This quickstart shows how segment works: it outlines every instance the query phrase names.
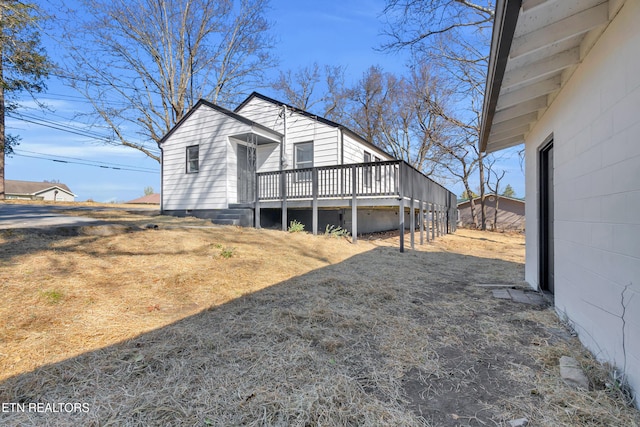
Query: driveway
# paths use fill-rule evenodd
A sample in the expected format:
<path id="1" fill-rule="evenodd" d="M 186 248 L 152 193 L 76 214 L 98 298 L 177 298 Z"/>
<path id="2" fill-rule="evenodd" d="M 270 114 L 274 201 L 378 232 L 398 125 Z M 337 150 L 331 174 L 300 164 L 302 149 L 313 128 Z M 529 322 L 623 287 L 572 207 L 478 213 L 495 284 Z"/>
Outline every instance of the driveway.
<path id="1" fill-rule="evenodd" d="M 104 221 L 82 216 L 74 216 L 66 215 L 61 212 L 72 210 L 84 211 L 105 209 L 102 207 L 77 207 L 65 205 L 25 204 L 10 204 L 0 203 L 0 229 L 19 228 L 41 228 L 67 226 L 74 226 L 91 225 L 104 223 Z"/>

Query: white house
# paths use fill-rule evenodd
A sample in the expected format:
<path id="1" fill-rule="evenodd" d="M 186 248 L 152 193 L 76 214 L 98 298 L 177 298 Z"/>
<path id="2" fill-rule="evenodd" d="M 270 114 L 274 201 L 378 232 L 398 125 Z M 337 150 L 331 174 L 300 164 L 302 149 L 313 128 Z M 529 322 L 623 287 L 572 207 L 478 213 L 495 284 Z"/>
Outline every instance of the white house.
<path id="1" fill-rule="evenodd" d="M 41 182 L 24 181 L 16 180 L 5 180 L 5 199 L 42 200 L 49 201 L 75 201 L 76 195 L 69 189 L 67 185 L 61 183 Z"/>
<path id="2" fill-rule="evenodd" d="M 582 341 L 599 359 L 615 366 L 636 392 L 640 389 L 640 22 L 640 2 L 636 0 L 501 0 L 497 3 L 483 116 L 480 149 L 491 152 L 524 142 L 526 155 L 526 279 L 531 286 L 554 294 L 556 312 L 571 323 Z"/>
<path id="3" fill-rule="evenodd" d="M 263 226 L 280 226 L 286 229 L 290 219 L 300 220 L 314 233 L 328 225 L 341 226 L 357 233 L 387 230 L 407 225 L 414 230 L 416 217 L 431 211 L 436 213 L 433 225 L 439 233 L 445 231 L 448 217 L 455 213 L 455 195 L 418 172 L 407 164 L 394 158 L 344 126 L 254 92 L 232 112 L 201 99 L 159 143 L 162 152 L 161 209 L 166 214 L 199 216 L 220 223 Z M 397 215 L 400 209 L 406 215 Z"/>

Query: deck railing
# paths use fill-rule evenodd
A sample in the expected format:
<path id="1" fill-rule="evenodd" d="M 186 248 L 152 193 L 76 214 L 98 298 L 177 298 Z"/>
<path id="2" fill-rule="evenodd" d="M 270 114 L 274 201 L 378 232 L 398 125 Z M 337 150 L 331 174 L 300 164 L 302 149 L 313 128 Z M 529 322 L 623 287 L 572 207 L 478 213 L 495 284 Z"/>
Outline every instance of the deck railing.
<path id="1" fill-rule="evenodd" d="M 287 199 L 296 199 L 313 198 L 314 192 L 318 198 L 338 198 L 353 197 L 355 183 L 356 197 L 375 196 L 399 196 L 399 172 L 402 161 L 386 161 L 381 162 L 341 165 L 258 173 L 257 177 L 258 201 L 281 200 L 284 194 Z M 284 184 L 281 180 L 284 175 Z"/>
<path id="2" fill-rule="evenodd" d="M 315 235 L 318 231 L 318 216 L 319 200 L 338 199 L 335 203 L 330 201 L 330 206 L 351 206 L 351 217 L 352 242 L 357 242 L 357 205 L 371 203 L 375 198 L 378 205 L 398 206 L 399 212 L 405 212 L 409 208 L 411 247 L 414 247 L 414 234 L 416 226 L 416 215 L 422 243 L 426 222 L 426 233 L 427 239 L 444 234 L 455 231 L 456 223 L 456 196 L 403 161 L 385 161 L 379 162 L 352 164 L 257 173 L 255 209 L 256 227 L 259 227 L 261 204 L 268 202 L 281 202 L 282 226 L 283 230 L 287 229 L 288 200 L 309 200 L 312 212 L 312 230 Z M 398 214 L 400 235 L 400 252 L 404 251 L 405 214 Z"/>
<path id="3" fill-rule="evenodd" d="M 403 161 L 389 161 L 330 166 L 257 173 L 257 201 L 277 201 L 285 199 L 320 199 L 341 198 L 392 197 L 414 199 L 449 207 L 455 207 L 455 195 Z"/>

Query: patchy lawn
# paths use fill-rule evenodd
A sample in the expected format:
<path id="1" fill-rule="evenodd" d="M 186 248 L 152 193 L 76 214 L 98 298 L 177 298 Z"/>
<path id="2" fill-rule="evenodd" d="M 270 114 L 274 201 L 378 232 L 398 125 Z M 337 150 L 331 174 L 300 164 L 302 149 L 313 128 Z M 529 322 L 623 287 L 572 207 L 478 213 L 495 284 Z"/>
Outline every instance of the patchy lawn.
<path id="1" fill-rule="evenodd" d="M 522 236 L 464 230 L 400 255 L 395 235 L 376 235 L 352 245 L 345 239 L 230 227 L 207 227 L 207 221 L 144 216 L 113 211 L 92 213 L 114 224 L 53 231 L 0 230 L 0 286 L 4 300 L 0 308 L 0 403 L 80 403 L 86 405 L 71 413 L 0 412 L 0 424 L 103 425 L 503 425 L 510 420 L 526 417 L 531 425 L 640 425 L 638 412 L 624 404 L 624 395 L 608 384 L 607 370 L 586 353 L 549 308 L 494 299 L 491 290 L 476 284 L 501 283 L 523 286 L 524 240 Z M 558 358 L 568 354 L 579 360 L 591 382 L 590 391 L 576 391 L 565 385 L 559 377 Z M 145 228 L 146 223 L 158 224 L 158 229 Z"/>

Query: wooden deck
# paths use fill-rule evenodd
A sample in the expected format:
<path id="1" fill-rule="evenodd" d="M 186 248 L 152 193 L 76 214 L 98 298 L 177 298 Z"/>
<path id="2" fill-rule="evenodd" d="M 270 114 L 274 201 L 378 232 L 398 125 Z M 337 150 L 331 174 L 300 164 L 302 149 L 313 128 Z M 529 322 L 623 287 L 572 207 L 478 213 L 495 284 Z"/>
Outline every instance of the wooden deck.
<path id="1" fill-rule="evenodd" d="M 416 216 L 417 212 L 420 235 L 420 244 L 424 243 L 425 228 L 427 240 L 433 239 L 437 236 L 455 231 L 456 221 L 456 196 L 403 161 L 387 161 L 383 162 L 363 163 L 258 173 L 256 175 L 256 192 L 254 206 L 255 211 L 256 227 L 260 229 L 260 208 L 280 208 L 282 212 L 282 229 L 287 230 L 287 208 L 310 208 L 312 212 L 312 230 L 315 235 L 318 231 L 318 209 L 331 207 L 352 208 L 352 237 L 354 244 L 357 240 L 357 207 L 397 207 L 400 212 L 410 211 L 410 247 L 415 246 Z M 405 230 L 405 215 L 398 215 L 399 219 L 398 230 Z M 404 233 L 400 232 L 400 252 L 404 251 Z"/>

